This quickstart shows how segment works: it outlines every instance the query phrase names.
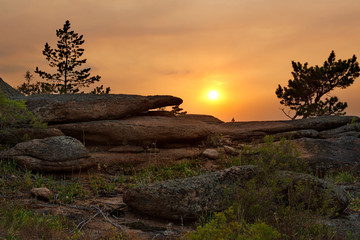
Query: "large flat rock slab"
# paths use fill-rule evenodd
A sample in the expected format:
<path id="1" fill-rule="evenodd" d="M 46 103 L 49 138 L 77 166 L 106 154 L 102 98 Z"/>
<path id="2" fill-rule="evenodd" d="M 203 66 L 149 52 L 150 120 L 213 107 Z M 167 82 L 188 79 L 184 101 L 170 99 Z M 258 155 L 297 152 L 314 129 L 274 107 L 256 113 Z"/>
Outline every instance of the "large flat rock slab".
<path id="1" fill-rule="evenodd" d="M 327 139 L 320 139 L 304 138 L 293 140 L 293 143 L 298 146 L 301 152 L 301 156 L 304 160 L 308 162 L 313 169 L 318 170 L 324 171 L 326 172 L 333 169 L 338 171 L 341 170 L 360 170 L 360 139 L 355 137 L 347 136 L 342 137 Z"/>
<path id="2" fill-rule="evenodd" d="M 137 114 L 149 110 L 169 106 L 178 105 L 182 103 L 182 99 L 171 96 L 145 96 L 135 95 L 113 94 L 102 94 L 98 95 L 92 94 L 45 94 L 43 95 L 36 95 L 28 96 L 25 98 L 28 109 L 32 111 L 38 117 L 45 122 L 54 123 L 62 123 L 83 122 L 99 120 L 110 120 L 119 119 Z"/>
<path id="3" fill-rule="evenodd" d="M 87 122 L 73 123 L 56 125 L 65 135 L 74 137 L 85 143 L 87 145 L 109 145 L 116 146 L 126 144 L 144 145 L 153 143 L 158 144 L 181 143 L 189 144 L 194 142 L 198 142 L 206 138 L 212 134 L 214 129 L 209 125 L 199 121 L 183 119 L 179 119 L 175 117 L 160 117 L 145 116 L 141 117 L 134 117 L 121 120 L 110 120 Z"/>
<path id="4" fill-rule="evenodd" d="M 96 162 L 108 165 L 117 165 L 121 164 L 128 165 L 139 165 L 144 163 L 159 164 L 165 164 L 175 160 L 179 160 L 187 158 L 193 159 L 201 155 L 201 149 L 197 148 L 190 148 L 168 149 L 156 149 L 159 151 L 151 152 L 152 151 L 144 152 L 118 152 L 115 148 L 107 152 L 94 152 L 90 154 Z"/>
<path id="5" fill-rule="evenodd" d="M 360 118 L 352 116 L 322 116 L 322 117 L 294 120 L 272 121 L 260 121 L 238 122 L 232 122 L 220 124 L 218 129 L 219 133 L 229 136 L 234 139 L 242 140 L 247 141 L 251 141 L 255 139 L 260 139 L 267 135 L 272 135 L 277 134 L 285 136 L 304 137 L 312 136 L 317 137 L 317 132 L 333 129 L 349 124 L 353 122 L 358 122 Z"/>

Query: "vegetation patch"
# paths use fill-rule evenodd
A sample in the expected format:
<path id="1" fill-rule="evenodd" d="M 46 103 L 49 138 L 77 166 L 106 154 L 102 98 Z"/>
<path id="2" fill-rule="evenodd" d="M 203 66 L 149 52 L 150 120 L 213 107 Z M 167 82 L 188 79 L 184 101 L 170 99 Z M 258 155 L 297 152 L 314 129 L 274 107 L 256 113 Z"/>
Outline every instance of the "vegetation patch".
<path id="1" fill-rule="evenodd" d="M 146 168 L 134 174 L 134 181 L 138 184 L 144 184 L 161 181 L 168 180 L 191 177 L 205 173 L 201 169 L 201 162 L 198 158 L 193 160 L 185 160 L 178 163 L 173 164 L 169 166 L 164 166 L 150 165 Z"/>
<path id="2" fill-rule="evenodd" d="M 261 173 L 243 186 L 229 191 L 235 191 L 237 196 L 226 211 L 214 214 L 211 218 L 206 221 L 202 218 L 201 223 L 194 232 L 187 235 L 187 239 L 311 239 L 334 239 L 336 231 L 327 225 L 321 223 L 321 219 L 328 218 L 332 207 L 329 195 L 331 190 L 319 193 L 312 182 L 298 181 L 295 185 L 291 177 L 282 178 L 278 173 L 282 172 L 295 174 L 298 172 L 309 173 L 309 167 L 301 160 L 299 152 L 293 144 L 285 139 L 275 142 L 273 137 L 267 136 L 264 140 L 264 144 L 245 146 L 240 155 L 223 161 L 225 167 L 236 165 L 257 165 L 262 169 Z"/>
<path id="3" fill-rule="evenodd" d="M 33 211 L 25 209 L 25 208 L 8 201 L 4 199 L 0 199 L 0 237 L 7 239 L 67 239 L 70 235 L 67 231 L 71 226 L 68 221 L 64 218 L 60 216 L 55 216 L 35 214 Z"/>

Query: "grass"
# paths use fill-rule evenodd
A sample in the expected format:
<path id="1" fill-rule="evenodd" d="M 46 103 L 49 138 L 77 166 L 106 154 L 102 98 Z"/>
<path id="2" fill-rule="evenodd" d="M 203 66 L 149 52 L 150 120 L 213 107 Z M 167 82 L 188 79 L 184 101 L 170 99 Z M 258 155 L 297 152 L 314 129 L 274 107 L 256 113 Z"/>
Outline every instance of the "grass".
<path id="1" fill-rule="evenodd" d="M 236 189 L 237 194 L 229 208 L 222 212 L 212 213 L 199 219 L 196 230 L 183 236 L 183 239 L 305 239 L 334 239 L 335 233 L 334 229 L 321 223 L 321 219 L 327 217 L 320 213 L 327 210 L 325 202 L 315 194 L 310 193 L 306 186 L 300 185 L 286 191 L 286 199 L 281 192 L 281 184 L 276 181 L 276 171 L 281 170 L 288 170 L 309 173 L 309 169 L 301 160 L 298 150 L 288 141 L 283 139 L 276 143 L 272 137 L 266 137 L 264 144 L 258 145 L 245 146 L 240 155 L 218 160 L 223 169 L 232 166 L 254 164 L 259 166 L 263 169 L 262 174 L 250 181 L 242 188 Z M 77 175 L 55 175 L 34 173 L 23 169 L 7 159 L 0 161 L 0 189 L 1 193 L 0 226 L 1 237 L 8 239 L 22 239 L 32 229 L 36 229 L 37 235 L 33 239 L 92 239 L 91 235 L 87 235 L 81 232 L 69 232 L 74 229 L 74 224 L 63 218 L 56 216 L 35 214 L 33 210 L 22 207 L 13 200 L 35 187 L 48 187 L 54 194 L 52 202 L 70 204 L 103 196 L 119 195 L 119 191 L 133 186 L 161 181 L 195 176 L 204 173 L 204 162 L 200 159 L 186 159 L 167 165 L 149 165 L 145 168 L 136 170 L 131 166 L 122 166 L 110 174 L 105 174 L 106 168 L 91 171 Z M 339 184 L 351 184 L 359 181 L 359 177 L 349 171 L 330 175 L 327 179 Z M 115 230 L 106 233 L 101 239 L 135 239 L 137 238 Z M 360 201 L 358 197 L 352 197 L 349 208 L 356 211 L 360 211 Z M 307 203 L 317 203 L 326 207 L 314 212 Z M 208 145 L 219 144 L 221 137 L 217 136 L 209 140 Z"/>
<path id="2" fill-rule="evenodd" d="M 136 184 L 144 184 L 161 181 L 169 180 L 174 179 L 185 178 L 194 176 L 199 175 L 204 172 L 201 169 L 201 162 L 198 158 L 194 160 L 187 160 L 167 166 L 150 165 L 146 168 L 139 171 L 139 172 L 135 173 L 133 177 Z"/>
<path id="3" fill-rule="evenodd" d="M 327 225 L 321 223 L 321 219 L 327 218 L 330 205 L 328 192 L 320 193 L 305 183 L 299 183 L 290 188 L 284 188 L 288 184 L 287 180 L 278 182 L 277 175 L 278 170 L 283 170 L 310 173 L 309 167 L 301 160 L 299 152 L 291 142 L 282 139 L 278 142 L 274 142 L 274 137 L 267 136 L 264 140 L 264 144 L 249 146 L 245 146 L 240 155 L 232 158 L 223 160 L 223 166 L 228 167 L 236 165 L 246 165 L 250 164 L 259 166 L 263 171 L 256 177 L 247 183 L 243 187 L 231 190 L 236 192 L 237 196 L 233 201 L 230 208 L 223 212 L 216 213 L 206 221 L 201 221 L 196 230 L 185 237 L 188 239 L 334 239 L 336 234 L 335 230 Z M 337 181 L 347 182 L 351 182 L 356 179 L 346 174 L 342 173 L 336 177 Z M 352 204 L 356 206 L 357 202 L 355 199 Z M 287 189 L 285 193 L 282 189 Z M 313 208 L 314 204 L 318 207 Z"/>
<path id="4" fill-rule="evenodd" d="M 325 178 L 335 183 L 336 184 L 352 184 L 358 181 L 359 181 L 359 177 L 357 173 L 353 171 L 339 171 L 341 172 L 336 172 L 328 174 Z"/>
<path id="5" fill-rule="evenodd" d="M 24 239 L 25 236 L 28 239 L 65 239 L 71 235 L 65 231 L 71 227 L 66 219 L 60 216 L 40 215 L 33 212 L 13 203 L 3 199 L 0 202 L 0 237 L 4 239 Z"/>

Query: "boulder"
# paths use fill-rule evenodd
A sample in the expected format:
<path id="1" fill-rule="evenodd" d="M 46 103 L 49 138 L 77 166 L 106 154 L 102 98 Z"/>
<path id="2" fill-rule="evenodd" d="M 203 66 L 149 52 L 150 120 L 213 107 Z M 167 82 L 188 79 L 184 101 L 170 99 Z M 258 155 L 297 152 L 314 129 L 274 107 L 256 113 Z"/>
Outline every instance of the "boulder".
<path id="1" fill-rule="evenodd" d="M 290 136 L 294 138 L 309 137 L 316 137 L 318 132 L 340 127 L 350 123 L 359 121 L 359 117 L 347 116 L 324 116 L 320 117 L 295 120 L 273 121 L 261 121 L 239 122 L 232 122 L 220 124 L 217 130 L 220 134 L 229 136 L 235 140 L 250 141 L 250 142 L 257 139 L 262 139 L 264 136 L 277 134 L 281 137 L 282 133 L 285 137 Z"/>
<path id="2" fill-rule="evenodd" d="M 126 204 L 136 210 L 149 215 L 157 217 L 175 220 L 194 220 L 206 213 L 220 211 L 226 209 L 236 197 L 242 197 L 237 194 L 238 190 L 245 186 L 246 182 L 262 172 L 258 167 L 249 165 L 247 166 L 238 166 L 207 174 L 188 178 L 165 181 L 140 186 L 127 190 L 124 195 L 123 199 Z M 286 171 L 282 171 L 277 174 L 278 188 L 279 193 L 283 193 L 283 200 L 286 201 L 290 188 L 298 189 L 299 184 L 310 187 L 311 192 L 317 194 L 332 207 L 329 214 L 332 215 L 345 209 L 349 201 L 346 192 L 343 188 L 334 185 L 310 175 Z M 310 198 L 304 199 L 307 195 L 305 194 L 296 200 L 300 202 L 308 200 Z M 308 207 L 320 208 L 323 206 L 314 205 Z"/>
<path id="3" fill-rule="evenodd" d="M 226 204 L 229 199 L 224 196 L 234 197 L 228 194 L 228 187 L 238 182 L 242 183 L 254 177 L 259 172 L 256 166 L 242 166 L 240 167 L 233 167 L 225 170 L 203 175 L 183 179 L 179 179 L 160 182 L 155 183 L 130 189 L 125 193 L 123 199 L 126 204 L 136 210 L 149 215 L 167 219 L 180 220 L 194 220 L 206 212 L 220 211 L 226 208 Z"/>
<path id="4" fill-rule="evenodd" d="M 318 139 L 304 138 L 293 140 L 294 144 L 299 147 L 301 153 L 301 157 L 310 164 L 314 171 L 326 172 L 332 169 L 335 170 L 351 170 L 360 169 L 360 139 L 354 137 L 348 136 L 330 139 Z"/>
<path id="5" fill-rule="evenodd" d="M 15 162 L 29 170 L 40 171 L 75 171 L 87 168 L 93 166 L 95 163 L 84 146 L 77 140 L 71 137 L 65 136 L 59 136 L 55 137 L 51 137 L 42 139 L 36 139 L 25 142 L 19 143 L 12 148 L 8 150 L 0 152 L 0 157 L 13 159 Z"/>
<path id="6" fill-rule="evenodd" d="M 41 187 L 43 188 L 33 188 L 30 190 L 31 194 L 32 195 L 38 199 L 45 201 L 49 201 L 53 196 L 53 192 L 47 188 L 45 187 Z"/>
<path id="7" fill-rule="evenodd" d="M 63 124 L 53 126 L 60 129 L 65 135 L 74 137 L 85 143 L 88 145 L 112 145 L 112 146 L 128 144 L 141 145 L 148 145 L 154 143 L 159 145 L 171 143 L 183 143 L 188 144 L 201 141 L 213 133 L 212 127 L 204 123 L 196 121 L 175 118 L 173 117 L 147 117 L 134 117 L 121 120 L 110 120 L 87 122 Z"/>
<path id="8" fill-rule="evenodd" d="M 99 120 L 110 120 L 119 119 L 130 116 L 152 109 L 174 105 L 178 105 L 182 103 L 182 99 L 171 96 L 143 96 L 135 95 L 113 94 L 102 94 L 98 95 L 92 94 L 44 94 L 42 95 L 34 95 L 26 97 L 26 103 L 29 110 L 33 111 L 35 115 L 45 122 L 52 123 L 62 123 L 83 122 Z"/>
<path id="9" fill-rule="evenodd" d="M 205 157 L 211 159 L 218 159 L 220 155 L 218 151 L 215 149 L 205 149 L 202 154 Z"/>
<path id="10" fill-rule="evenodd" d="M 24 97 L 24 95 L 15 89 L 5 82 L 0 78 L 0 92 L 4 94 L 7 97 L 11 99 L 16 98 L 20 98 Z"/>
<path id="11" fill-rule="evenodd" d="M 308 174 L 301 173 L 289 171 L 279 171 L 276 176 L 278 184 L 279 190 L 282 194 L 283 200 L 285 199 L 287 203 L 295 199 L 296 203 L 304 203 L 306 208 L 313 210 L 327 211 L 322 213 L 329 216 L 334 216 L 339 213 L 345 210 L 349 203 L 349 199 L 348 194 L 344 187 L 337 186 L 332 183 Z M 295 194 L 291 197 L 294 199 L 289 199 L 289 192 Z M 325 202 L 326 206 L 323 206 Z"/>
<path id="12" fill-rule="evenodd" d="M 223 148 L 226 154 L 233 155 L 237 155 L 238 153 L 236 149 L 230 146 L 225 145 Z"/>

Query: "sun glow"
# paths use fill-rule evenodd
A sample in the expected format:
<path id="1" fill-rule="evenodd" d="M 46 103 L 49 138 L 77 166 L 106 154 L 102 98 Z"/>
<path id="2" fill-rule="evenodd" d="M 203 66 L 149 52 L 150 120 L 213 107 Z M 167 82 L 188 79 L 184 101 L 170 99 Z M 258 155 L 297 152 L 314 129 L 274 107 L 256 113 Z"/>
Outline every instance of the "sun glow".
<path id="1" fill-rule="evenodd" d="M 214 90 L 211 90 L 208 94 L 208 98 L 211 100 L 217 100 L 219 96 L 219 95 L 218 91 Z"/>

